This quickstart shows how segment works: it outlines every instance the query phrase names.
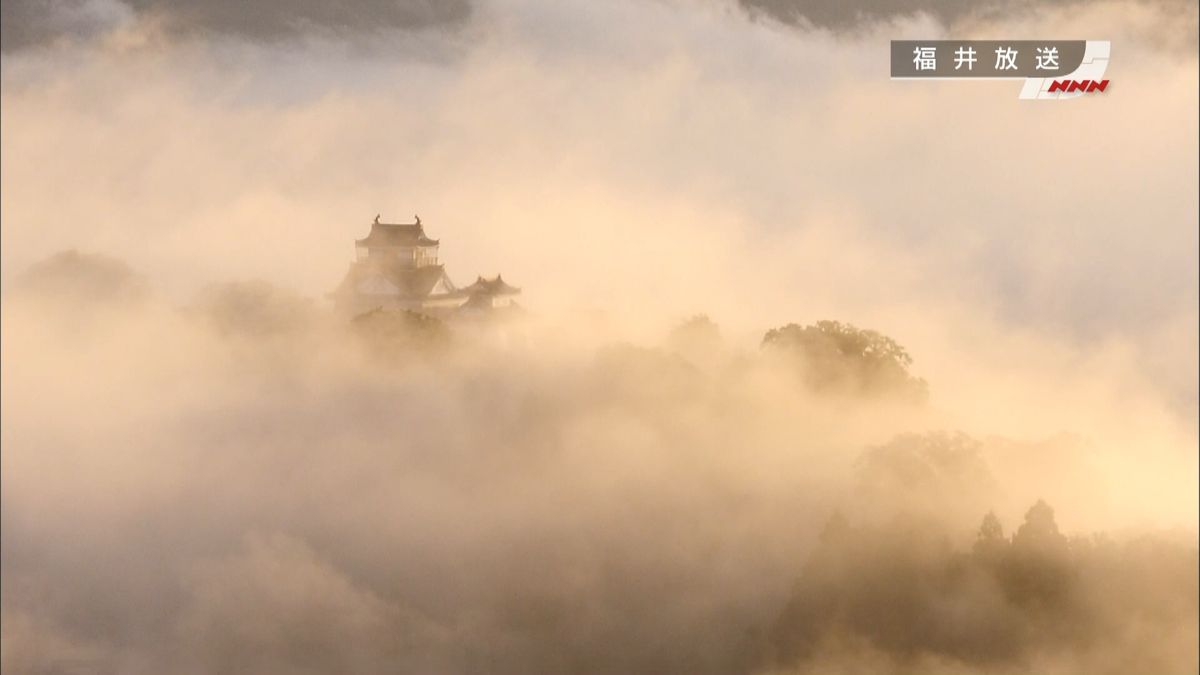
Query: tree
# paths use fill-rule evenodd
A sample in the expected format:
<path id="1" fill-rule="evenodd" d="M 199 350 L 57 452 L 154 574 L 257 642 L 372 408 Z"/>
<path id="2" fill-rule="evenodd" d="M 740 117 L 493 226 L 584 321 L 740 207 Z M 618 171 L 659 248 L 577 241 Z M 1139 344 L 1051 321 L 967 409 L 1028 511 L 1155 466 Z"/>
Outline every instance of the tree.
<path id="1" fill-rule="evenodd" d="M 706 314 L 698 314 L 676 325 L 671 331 L 668 337 L 668 342 L 673 346 L 679 345 L 702 344 L 707 345 L 719 343 L 721 338 L 719 327 Z"/>
<path id="2" fill-rule="evenodd" d="M 982 520 L 973 549 L 975 554 L 988 561 L 997 561 L 1008 548 L 1008 542 L 1004 536 L 1003 529 L 1000 521 L 993 511 L 989 511 Z"/>
<path id="3" fill-rule="evenodd" d="M 998 497 L 996 482 L 983 453 L 981 442 L 963 433 L 938 431 L 919 434 L 911 433 L 897 435 L 883 445 L 868 447 L 858 459 L 855 466 L 861 492 L 868 497 L 869 509 L 898 510 L 941 518 L 954 514 L 979 513 Z M 962 521 L 961 525 L 966 526 L 970 521 Z"/>
<path id="4" fill-rule="evenodd" d="M 1060 532 L 1054 517 L 1054 509 L 1043 500 L 1039 499 L 1026 513 L 1024 522 L 1018 529 L 1014 537 L 1013 544 L 1033 548 L 1056 548 L 1066 545 L 1066 539 Z"/>
<path id="5" fill-rule="evenodd" d="M 839 543 L 845 539 L 851 531 L 849 523 L 840 510 L 835 510 L 823 527 L 818 539 L 824 544 L 829 545 L 834 545 Z"/>
<path id="6" fill-rule="evenodd" d="M 1003 531 L 1002 526 L 998 518 L 994 512 L 989 511 L 985 516 L 982 522 L 978 535 L 978 540 L 987 542 L 1003 540 Z"/>
<path id="7" fill-rule="evenodd" d="M 102 306 L 118 306 L 141 302 L 149 297 L 149 287 L 144 277 L 130 268 L 125 262 L 105 255 L 82 253 L 75 250 L 65 250 L 34 264 L 15 279 L 15 287 L 20 295 L 90 310 Z"/>
<path id="8" fill-rule="evenodd" d="M 1020 604 L 1055 608 L 1068 600 L 1073 587 L 1074 571 L 1067 538 L 1061 534 L 1054 518 L 1054 511 L 1047 503 L 1039 499 L 1026 514 L 1024 523 L 1020 526 L 1013 537 L 1008 562 L 1003 571 L 1002 582 L 1010 598 Z"/>
<path id="9" fill-rule="evenodd" d="M 351 321 L 351 329 L 364 339 L 369 349 L 377 356 L 386 360 L 400 359 L 414 354 L 435 352 L 448 348 L 453 340 L 449 328 L 437 318 L 413 311 L 375 309 L 354 317 Z"/>
<path id="10" fill-rule="evenodd" d="M 721 352 L 722 340 L 721 334 L 717 324 L 706 315 L 701 314 L 692 317 L 681 323 L 672 329 L 667 338 L 667 344 L 668 348 L 693 362 L 703 363 L 711 360 Z"/>
<path id="11" fill-rule="evenodd" d="M 313 319 L 313 309 L 311 300 L 261 280 L 212 284 L 200 294 L 192 309 L 208 320 L 213 327 L 221 333 L 260 336 L 288 333 L 308 325 Z"/>
<path id="12" fill-rule="evenodd" d="M 806 326 L 791 324 L 766 332 L 761 346 L 768 351 L 792 357 L 798 362 L 805 383 L 814 390 L 840 390 L 858 394 L 899 394 L 921 400 L 928 395 L 925 381 L 910 375 L 908 369 L 913 360 L 905 349 L 892 338 L 872 330 L 861 329 L 849 324 L 825 320 Z"/>

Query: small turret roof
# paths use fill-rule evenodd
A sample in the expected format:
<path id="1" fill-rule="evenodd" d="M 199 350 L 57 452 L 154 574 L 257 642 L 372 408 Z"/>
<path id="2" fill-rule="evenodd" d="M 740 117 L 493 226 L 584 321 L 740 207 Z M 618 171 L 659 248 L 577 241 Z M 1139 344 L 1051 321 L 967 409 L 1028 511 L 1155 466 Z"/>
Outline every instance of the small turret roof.
<path id="1" fill-rule="evenodd" d="M 486 279 L 480 275 L 473 284 L 462 289 L 462 291 L 470 295 L 483 294 L 495 296 L 498 295 L 513 295 L 521 293 L 521 289 L 510 285 L 503 281 L 502 277 L 498 274 L 494 279 Z"/>

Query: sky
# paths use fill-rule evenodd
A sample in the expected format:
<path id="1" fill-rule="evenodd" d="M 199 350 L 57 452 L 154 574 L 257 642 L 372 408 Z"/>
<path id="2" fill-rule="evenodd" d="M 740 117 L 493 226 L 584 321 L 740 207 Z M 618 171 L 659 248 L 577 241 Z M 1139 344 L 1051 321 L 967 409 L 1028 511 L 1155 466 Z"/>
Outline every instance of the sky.
<path id="1" fill-rule="evenodd" d="M 3 72 L 3 283 L 56 250 L 75 248 L 125 259 L 181 300 L 213 281 L 262 279 L 320 299 L 337 285 L 375 213 L 399 222 L 421 214 L 454 280 L 504 272 L 535 309 L 602 314 L 644 336 L 692 313 L 707 313 L 748 342 L 782 322 L 838 318 L 888 330 L 920 354 L 985 345 L 993 334 L 1091 355 L 1115 353 L 1195 424 L 1197 315 L 1196 3 L 779 3 L 665 2 L 557 3 L 506 0 L 468 4 L 367 2 L 337 11 L 313 4 L 117 2 L 6 3 Z M 1112 93 L 1066 104 L 1017 101 L 1013 82 L 892 82 L 885 78 L 889 38 L 1089 36 L 1113 41 Z"/>
<path id="2" fill-rule="evenodd" d="M 5 1 L 0 68 L 0 288 L 4 304 L 5 474 L 5 514 L 5 587 L 25 589 L 4 608 L 7 637 L 105 657 L 135 673 L 187 662 L 193 672 L 222 671 L 207 655 L 263 651 L 262 672 L 306 672 L 293 641 L 220 632 L 267 607 L 347 617 L 301 645 L 335 656 L 348 644 L 371 665 L 393 658 L 371 631 L 408 631 L 431 672 L 464 670 L 449 644 L 515 673 L 565 662 L 702 672 L 669 648 L 605 661 L 649 623 L 637 589 L 605 574 L 662 582 L 664 645 L 690 630 L 712 631 L 711 671 L 725 671 L 737 640 L 687 598 L 751 624 L 778 614 L 791 578 L 780 570 L 809 554 L 833 505 L 853 503 L 854 458 L 905 434 L 957 429 L 979 439 L 1003 497 L 931 494 L 958 542 L 990 507 L 1012 532 L 1035 499 L 1049 499 L 1065 532 L 1196 529 L 1199 102 L 1196 2 L 704 0 L 526 0 L 202 3 L 150 0 Z M 502 273 L 541 328 L 529 350 L 406 369 L 390 380 L 363 368 L 336 329 L 242 342 L 197 326 L 188 312 L 217 285 L 260 280 L 324 309 L 376 214 L 388 223 L 420 217 L 455 282 Z M 824 318 L 878 330 L 904 344 L 930 389 L 929 407 L 918 411 L 827 403 L 795 391 L 768 365 L 751 366 L 726 383 L 728 363 L 755 362 L 765 330 Z M 1103 94 L 1065 101 L 1019 101 L 1019 81 L 889 81 L 889 39 L 1110 39 L 1109 86 Z M 66 249 L 122 261 L 152 288 L 147 306 L 65 321 L 20 295 L 24 270 Z M 672 325 L 699 313 L 718 323 L 726 346 L 699 386 L 655 355 Z M 557 634 L 507 603 L 533 598 L 593 609 Z M 716 545 L 763 550 L 752 565 L 723 548 L 719 570 L 698 563 Z M 642 529 L 627 525 L 626 504 L 662 506 Z M 543 542 L 582 529 L 600 537 L 550 551 Z M 853 662 L 870 673 L 892 649 L 856 651 Z M 548 591 L 520 560 L 545 555 Z M 415 515 L 369 530 L 381 510 Z M 452 564 L 465 555 L 490 561 L 483 571 Z M 541 647 L 565 640 L 579 652 L 545 654 Z M 229 599 L 247 585 L 260 593 L 242 606 Z M 478 447 L 495 445 L 500 455 L 478 463 Z M 79 561 L 94 556 L 104 565 L 85 575 Z M 881 512 L 910 499 L 879 496 Z M 1107 658 L 1090 650 L 1078 673 Z M 111 529 L 111 541 L 79 533 Z"/>

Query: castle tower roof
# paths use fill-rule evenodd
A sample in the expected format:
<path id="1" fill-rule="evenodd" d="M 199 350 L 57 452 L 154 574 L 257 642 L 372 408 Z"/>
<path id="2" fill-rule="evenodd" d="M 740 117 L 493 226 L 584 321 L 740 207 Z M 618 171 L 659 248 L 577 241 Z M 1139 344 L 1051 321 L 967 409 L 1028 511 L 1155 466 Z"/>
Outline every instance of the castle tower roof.
<path id="1" fill-rule="evenodd" d="M 356 240 L 356 245 L 362 247 L 398 247 L 435 246 L 439 244 L 439 240 L 431 239 L 426 236 L 419 218 L 413 223 L 380 223 L 377 216 L 367 237 Z"/>

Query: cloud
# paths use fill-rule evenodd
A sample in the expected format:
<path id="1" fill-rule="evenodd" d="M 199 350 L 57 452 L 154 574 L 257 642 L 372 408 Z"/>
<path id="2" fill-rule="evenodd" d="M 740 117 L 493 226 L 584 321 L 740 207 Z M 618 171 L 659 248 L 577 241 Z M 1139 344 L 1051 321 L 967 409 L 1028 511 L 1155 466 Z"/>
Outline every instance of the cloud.
<path id="1" fill-rule="evenodd" d="M 348 3 L 262 1 L 249 3 L 232 0 L 217 0 L 200 4 L 179 0 L 9 0 L 3 9 L 3 30 L 0 41 L 5 53 L 58 41 L 97 37 L 131 24 L 148 23 L 171 35 L 209 39 L 229 37 L 255 42 L 278 43 L 309 36 L 340 41 L 373 43 L 376 38 L 397 31 L 445 30 L 456 31 L 467 27 L 477 6 L 469 0 L 357 0 Z M 869 30 L 878 25 L 928 17 L 946 29 L 976 29 L 980 24 L 1017 20 L 1052 9 L 1085 14 L 1095 6 L 1112 5 L 1129 12 L 1148 7 L 1151 12 L 1170 17 L 1174 32 L 1183 27 L 1193 45 L 1197 36 L 1196 0 L 995 0 L 979 3 L 964 3 L 951 0 L 872 0 L 852 2 L 833 0 L 737 0 L 737 6 L 750 18 L 768 18 L 786 25 L 843 32 Z M 713 0 L 710 5 L 720 7 L 725 0 Z M 491 3 L 481 3 L 486 14 Z"/>
<path id="2" fill-rule="evenodd" d="M 938 526 L 917 519 L 895 518 L 883 525 L 853 527 L 841 519 L 830 520 L 771 633 L 778 661 L 786 672 L 832 672 L 865 669 L 875 672 L 1113 672 L 1176 670 L 1174 656 L 1195 652 L 1196 606 L 1190 600 L 1179 604 L 1170 598 L 1195 592 L 1196 550 L 1180 542 L 1147 539 L 1119 544 L 1105 538 L 1069 538 L 1058 532 L 1052 507 L 1039 500 L 1029 509 L 1014 536 L 1005 538 L 999 520 L 989 514 L 971 550 L 956 550 Z M 1132 627 L 1129 616 L 1146 616 L 1159 625 L 1148 647 L 1144 627 Z M 1160 569 L 1159 574 L 1146 578 L 1147 565 Z"/>
<path id="3" fill-rule="evenodd" d="M 386 361 L 338 314 L 310 307 L 307 321 L 291 321 L 296 299 L 256 283 L 213 287 L 179 309 L 156 293 L 132 305 L 119 296 L 57 296 L 16 289 L 4 298 L 3 332 L 4 399 L 3 617 L 6 667 L 131 672 L 255 670 L 268 673 L 387 672 L 544 671 L 729 673 L 809 664 L 835 669 L 866 662 L 877 672 L 901 671 L 914 658 L 965 673 L 1020 665 L 1034 651 L 1064 672 L 1091 672 L 1106 659 L 1090 623 L 1070 636 L 1025 631 L 1022 615 L 1050 591 L 1026 590 L 1011 607 L 985 568 L 954 572 L 988 509 L 1011 525 L 1042 494 L 1069 535 L 1105 529 L 1126 554 L 1087 553 L 1079 573 L 1088 575 L 1062 613 L 1086 606 L 1098 626 L 1129 631 L 1119 663 L 1175 666 L 1195 655 L 1179 637 L 1195 608 L 1172 580 L 1194 578 L 1195 547 L 1157 526 L 1187 521 L 1195 483 L 1161 480 L 1184 472 L 1163 428 L 1140 438 L 1133 470 L 1103 464 L 1128 453 L 1111 438 L 1022 440 L 1028 429 L 1010 423 L 1016 441 L 928 431 L 954 422 L 952 415 L 902 397 L 830 395 L 804 387 L 803 372 L 766 352 L 710 342 L 696 361 L 659 342 L 631 344 L 593 324 L 586 342 L 551 324 L 506 325 L 498 335 L 452 323 L 453 343 L 442 351 L 408 350 L 408 358 Z M 53 265 L 62 289 L 112 263 L 75 255 Z M 841 512 L 856 533 L 850 550 L 827 549 L 829 515 Z M 853 612 L 795 626 L 809 602 L 846 604 Z M 1128 593 L 1149 578 L 1166 580 L 1163 593 Z M 997 646 L 986 631 L 997 624 L 1012 632 Z M 1125 620 L 1133 612 L 1149 612 L 1146 625 Z M 818 568 L 830 555 L 853 562 Z M 794 640 L 818 647 L 790 652 Z"/>
<path id="4" fill-rule="evenodd" d="M 100 38 L 6 53 L 2 65 L 2 415 L 4 667 L 22 671 L 90 662 L 115 672 L 220 671 L 248 661 L 264 673 L 333 669 L 438 672 L 744 672 L 798 664 L 772 661 L 770 632 L 790 600 L 833 512 L 876 542 L 848 582 L 893 583 L 905 542 L 887 524 L 920 522 L 915 577 L 938 587 L 917 598 L 938 617 L 1009 618 L 994 594 L 940 573 L 969 550 L 988 510 L 1010 531 L 1039 498 L 1053 505 L 1061 532 L 1168 547 L 1194 536 L 1196 492 L 1196 57 L 1159 48 L 1172 14 L 1155 5 L 1053 6 L 975 27 L 990 33 L 1098 34 L 1114 40 L 1113 84 L 1103 98 L 1036 106 L 1016 101 L 1012 83 L 889 83 L 883 46 L 890 37 L 942 31 L 929 15 L 835 33 L 750 20 L 727 4 L 498 0 L 474 4 L 461 32 L 425 31 L 390 50 L 351 51 L 337 40 L 270 37 L 135 39 L 156 30 L 148 13 Z M 522 289 L 529 322 L 497 335 L 454 327 L 446 349 L 411 349 L 390 339 L 412 327 L 406 322 L 340 322 L 326 305 L 375 213 L 404 218 L 419 211 L 454 280 L 498 273 Z M 927 403 L 816 394 L 796 366 L 759 350 L 766 330 L 826 318 L 876 330 L 900 343 L 930 390 Z M 1153 594 L 1152 621 L 1126 621 L 1136 597 L 1096 594 L 1132 656 L 1157 648 L 1164 665 L 1195 663 L 1183 633 L 1195 606 Z M 896 624 L 850 623 L 801 667 L 878 672 L 915 663 L 883 641 Z M 999 666 L 1019 670 L 1027 647 L 1047 647 L 1046 671 L 1090 672 L 1113 659 L 1095 642 L 1018 640 Z M 978 671 L 970 650 L 930 649 L 932 636 L 907 631 L 921 670 Z M 1195 559 L 1149 553 L 1141 573 L 1097 572 L 1101 581 L 1183 577 Z M 719 327 L 663 341 L 676 321 L 703 311 Z M 877 611 L 879 596 L 822 589 L 823 597 Z M 70 248 L 86 252 L 37 267 L 41 294 L 22 284 L 20 272 Z M 120 289 L 151 286 L 126 303 Z"/>
<path id="5" fill-rule="evenodd" d="M 4 5 L 2 45 L 5 52 L 48 43 L 60 38 L 83 38 L 95 36 L 132 22 L 153 22 L 169 34 L 205 37 L 235 37 L 248 40 L 279 41 L 311 35 L 354 41 L 391 31 L 454 27 L 464 22 L 472 10 L 468 0 L 357 0 L 348 3 L 267 1 L 255 2 L 224 0 L 200 3 L 172 0 L 12 0 Z"/>
<path id="6" fill-rule="evenodd" d="M 624 321 L 708 311 L 742 339 L 762 326 L 832 317 L 887 329 L 927 355 L 944 354 L 979 333 L 1016 327 L 1088 349 L 1133 350 L 1129 367 L 1171 387 L 1172 405 L 1181 411 L 1197 399 L 1185 348 L 1195 342 L 1196 216 L 1187 198 L 1196 180 L 1196 59 L 1156 50 L 1171 33 L 1150 30 L 1170 17 L 1148 6 L 1096 5 L 1071 13 L 1039 8 L 1036 18 L 990 25 L 1001 35 L 1008 25 L 1111 37 L 1123 55 L 1113 63 L 1114 90 L 1101 101 L 1037 108 L 1009 104 L 1012 83 L 890 83 L 878 45 L 900 33 L 928 34 L 929 24 L 916 21 L 853 36 L 777 30 L 704 5 L 627 2 L 568 6 L 510 0 L 477 8 L 478 38 L 446 60 L 413 60 L 407 51 L 368 56 L 323 45 L 245 51 L 224 46 L 158 45 L 18 55 L 5 60 L 5 178 L 13 188 L 3 204 L 4 269 L 18 270 L 58 249 L 80 247 L 124 257 L 180 293 L 217 280 L 261 277 L 318 298 L 335 286 L 374 213 L 421 211 L 442 248 L 452 278 L 503 272 L 545 310 L 588 304 Z"/>
<path id="7" fill-rule="evenodd" d="M 444 671 L 446 666 L 420 662 L 421 651 L 447 650 L 444 637 L 430 620 L 385 602 L 369 590 L 360 588 L 301 541 L 281 535 L 265 536 L 249 534 L 242 549 L 220 559 L 198 561 L 185 576 L 189 587 L 178 617 L 176 639 L 181 643 L 182 657 L 175 665 L 201 672 L 221 672 L 246 669 L 274 673 L 381 672 L 403 664 L 407 668 Z"/>
<path id="8" fill-rule="evenodd" d="M 979 21 L 1001 21 L 1036 13 L 1050 7 L 1086 12 L 1089 4 L 1105 4 L 1109 0 L 1053 0 L 1037 2 L 1029 0 L 993 0 L 975 3 L 965 3 L 952 0 L 871 0 L 856 2 L 840 2 L 836 0 L 738 0 L 739 6 L 753 16 L 766 16 L 787 24 L 836 30 L 840 31 L 862 29 L 872 24 L 907 19 L 922 15 L 929 16 L 948 28 Z M 1194 25 L 1196 1 L 1192 0 L 1155 0 L 1143 3 L 1168 12 L 1191 18 Z"/>
<path id="9" fill-rule="evenodd" d="M 63 38 L 81 38 L 93 36 L 111 29 L 129 18 L 130 9 L 117 0 L 16 0 L 0 6 L 0 48 L 6 53 Z"/>

